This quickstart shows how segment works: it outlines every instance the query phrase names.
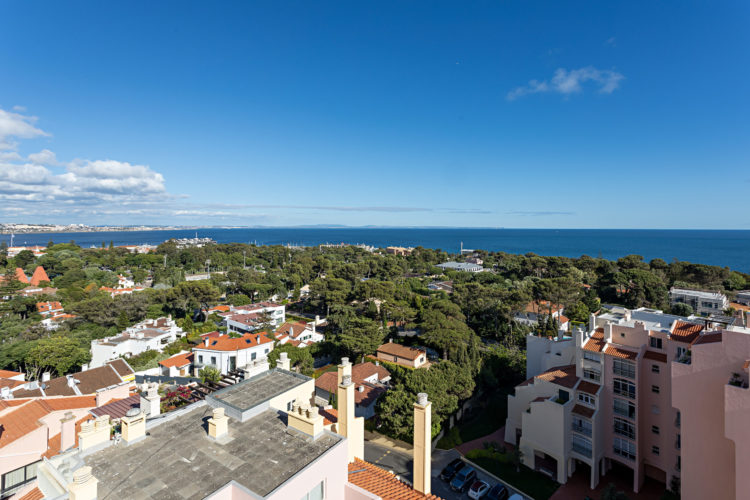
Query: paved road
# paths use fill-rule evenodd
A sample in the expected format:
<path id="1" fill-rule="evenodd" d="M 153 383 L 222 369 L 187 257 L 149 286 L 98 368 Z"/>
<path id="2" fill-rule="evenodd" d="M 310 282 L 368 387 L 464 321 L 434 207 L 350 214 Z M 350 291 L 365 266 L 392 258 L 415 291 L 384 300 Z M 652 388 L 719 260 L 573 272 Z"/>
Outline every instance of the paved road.
<path id="1" fill-rule="evenodd" d="M 395 474 L 412 485 L 413 476 L 412 471 L 413 465 L 411 456 L 384 446 L 365 441 L 365 460 Z M 446 500 L 461 499 L 468 498 L 467 494 L 460 494 L 452 491 L 447 483 L 440 480 L 438 476 L 441 470 L 452 460 L 462 455 L 455 450 L 441 450 L 435 449 L 432 455 L 432 493 Z M 477 469 L 478 478 L 492 485 L 498 483 L 498 479 Z M 511 494 L 516 493 L 511 488 Z"/>

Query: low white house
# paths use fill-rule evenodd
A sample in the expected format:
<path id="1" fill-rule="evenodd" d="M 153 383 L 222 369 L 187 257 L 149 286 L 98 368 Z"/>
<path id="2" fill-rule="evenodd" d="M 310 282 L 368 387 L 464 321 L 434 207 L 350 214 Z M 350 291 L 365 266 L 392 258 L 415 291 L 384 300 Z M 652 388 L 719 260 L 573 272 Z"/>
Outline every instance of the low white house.
<path id="1" fill-rule="evenodd" d="M 160 374 L 164 376 L 177 377 L 189 377 L 192 371 L 191 369 L 194 357 L 192 352 L 183 351 L 171 357 L 161 361 L 159 363 Z"/>
<path id="2" fill-rule="evenodd" d="M 316 321 L 311 322 L 287 322 L 282 325 L 276 330 L 275 335 L 280 344 L 284 344 L 289 343 L 298 347 L 305 347 L 311 344 L 323 341 L 326 337 L 317 331 L 316 326 Z"/>
<path id="3" fill-rule="evenodd" d="M 265 359 L 274 347 L 274 341 L 262 333 L 248 333 L 241 335 L 224 334 L 211 337 L 204 337 L 203 344 L 193 348 L 193 365 L 196 376 L 201 368 L 208 365 L 218 368 L 222 374 L 226 374 L 234 370 L 243 369 L 255 361 Z"/>
<path id="4" fill-rule="evenodd" d="M 109 361 L 122 357 L 129 357 L 137 355 L 149 350 L 162 351 L 165 346 L 185 334 L 169 316 L 153 320 L 147 320 L 127 329 L 118 335 L 91 341 L 91 350 L 92 358 L 90 364 L 91 368 L 100 366 Z"/>

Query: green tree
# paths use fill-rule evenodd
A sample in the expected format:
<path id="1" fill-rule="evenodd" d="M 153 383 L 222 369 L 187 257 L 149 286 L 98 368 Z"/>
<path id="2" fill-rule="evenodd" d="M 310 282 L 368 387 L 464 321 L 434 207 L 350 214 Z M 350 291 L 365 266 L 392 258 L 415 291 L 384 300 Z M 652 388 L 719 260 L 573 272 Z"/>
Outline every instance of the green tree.
<path id="1" fill-rule="evenodd" d="M 694 312 L 693 308 L 689 304 L 681 303 L 676 303 L 671 306 L 671 313 L 675 315 L 682 316 L 686 317 L 692 315 Z"/>
<path id="2" fill-rule="evenodd" d="M 62 376 L 75 367 L 79 367 L 90 359 L 89 351 L 79 346 L 75 339 L 57 336 L 40 340 L 28 351 L 25 361 L 28 367 L 30 367 L 32 372 L 37 374 L 47 369 L 52 369 L 58 376 Z"/>
<path id="3" fill-rule="evenodd" d="M 221 373 L 218 368 L 208 365 L 200 369 L 198 374 L 200 379 L 203 383 L 210 382 L 217 383 L 221 378 Z"/>
<path id="4" fill-rule="evenodd" d="M 383 342 L 385 334 L 379 325 L 374 321 L 370 319 L 362 317 L 354 317 L 349 321 L 339 337 L 339 342 L 342 348 L 352 355 L 353 359 L 357 359 L 368 354 L 373 354 L 376 350 Z"/>
<path id="5" fill-rule="evenodd" d="M 121 311 L 117 319 L 116 325 L 119 330 L 124 330 L 130 326 L 130 321 L 125 311 Z"/>

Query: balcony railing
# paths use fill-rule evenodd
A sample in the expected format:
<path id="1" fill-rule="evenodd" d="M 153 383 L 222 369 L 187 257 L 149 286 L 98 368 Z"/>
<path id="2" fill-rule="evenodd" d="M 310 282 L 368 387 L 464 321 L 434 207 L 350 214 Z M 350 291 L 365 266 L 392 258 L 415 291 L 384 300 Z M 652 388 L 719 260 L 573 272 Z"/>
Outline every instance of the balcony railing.
<path id="1" fill-rule="evenodd" d="M 618 446 L 614 446 L 613 451 L 615 454 L 625 458 L 629 460 L 634 460 L 635 458 L 635 454 L 626 449 L 617 447 Z"/>
<path id="2" fill-rule="evenodd" d="M 631 399 L 635 399 L 635 388 L 622 388 L 614 387 L 613 390 L 614 394 L 624 396 Z"/>
<path id="3" fill-rule="evenodd" d="M 688 350 L 677 358 L 676 361 L 683 364 L 687 364 L 690 365 L 691 363 L 691 352 L 692 351 Z"/>
<path id="4" fill-rule="evenodd" d="M 621 408 L 617 406 L 613 406 L 613 413 L 616 415 L 625 417 L 631 419 L 635 419 L 636 412 L 634 407 Z"/>
<path id="5" fill-rule="evenodd" d="M 621 367 L 614 364 L 613 369 L 614 375 L 623 376 L 631 379 L 635 379 L 635 367 Z"/>
<path id="6" fill-rule="evenodd" d="M 587 457 L 591 457 L 592 453 L 592 449 L 576 442 L 572 442 L 572 450 L 581 455 Z"/>
<path id="7" fill-rule="evenodd" d="M 572 422 L 571 428 L 573 432 L 575 432 L 586 435 L 587 436 L 591 436 L 592 432 L 592 430 L 590 426 L 584 426 L 579 424 L 573 423 Z"/>

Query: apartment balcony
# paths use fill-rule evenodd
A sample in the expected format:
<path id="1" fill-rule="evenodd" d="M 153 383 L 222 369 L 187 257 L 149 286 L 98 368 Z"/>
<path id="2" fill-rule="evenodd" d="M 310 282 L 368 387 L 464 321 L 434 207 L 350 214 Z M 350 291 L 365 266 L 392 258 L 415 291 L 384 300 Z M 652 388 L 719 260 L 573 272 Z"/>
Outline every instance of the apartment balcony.
<path id="1" fill-rule="evenodd" d="M 689 350 L 684 353 L 677 359 L 675 360 L 679 363 L 689 365 L 691 364 L 691 351 Z"/>
<path id="2" fill-rule="evenodd" d="M 592 434 L 592 428 L 589 426 L 585 426 L 574 423 L 572 423 L 571 428 L 572 431 L 590 437 Z"/>
<path id="3" fill-rule="evenodd" d="M 588 458 L 591 458 L 592 454 L 592 449 L 576 442 L 572 442 L 571 448 L 573 452 Z"/>
<path id="4" fill-rule="evenodd" d="M 733 373 L 731 377 L 728 382 L 728 385 L 745 389 L 748 389 L 748 380 L 743 374 L 739 373 Z"/>
<path id="5" fill-rule="evenodd" d="M 624 448 L 622 448 L 615 446 L 613 449 L 613 453 L 628 460 L 633 461 L 635 460 L 635 454 L 632 452 Z"/>

